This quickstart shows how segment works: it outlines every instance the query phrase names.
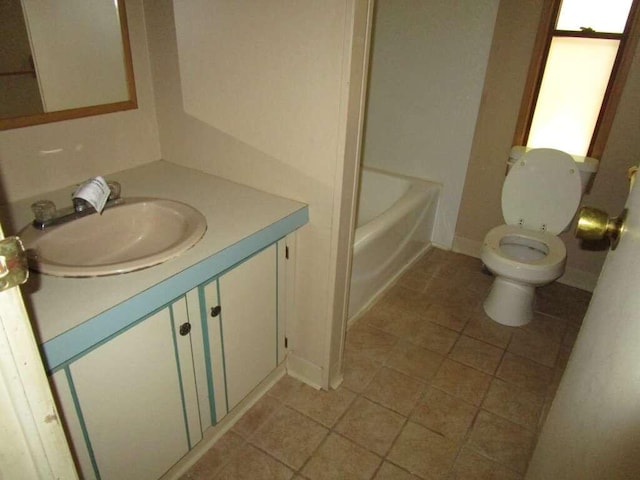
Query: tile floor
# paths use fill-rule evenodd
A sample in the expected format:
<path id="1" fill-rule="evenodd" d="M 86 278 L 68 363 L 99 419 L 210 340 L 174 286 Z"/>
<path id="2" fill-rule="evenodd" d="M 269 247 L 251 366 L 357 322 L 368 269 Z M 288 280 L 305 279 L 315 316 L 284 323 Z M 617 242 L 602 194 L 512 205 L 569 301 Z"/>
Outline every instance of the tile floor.
<path id="1" fill-rule="evenodd" d="M 491 321 L 483 313 L 482 304 L 493 278 L 481 272 L 479 259 L 434 249 L 427 253 L 377 304 L 348 331 L 345 350 L 345 380 L 339 389 L 329 392 L 315 390 L 290 377 L 284 377 L 214 445 L 182 479 L 381 479 L 522 479 L 533 448 L 589 302 L 590 293 L 555 283 L 539 290 L 535 319 L 523 328 L 504 327 Z"/>

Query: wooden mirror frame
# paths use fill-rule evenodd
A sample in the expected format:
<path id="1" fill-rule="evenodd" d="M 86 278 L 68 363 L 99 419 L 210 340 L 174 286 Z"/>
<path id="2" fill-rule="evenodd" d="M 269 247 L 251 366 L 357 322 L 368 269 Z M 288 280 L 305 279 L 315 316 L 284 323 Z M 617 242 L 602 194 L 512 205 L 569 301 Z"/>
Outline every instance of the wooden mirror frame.
<path id="1" fill-rule="evenodd" d="M 123 47 L 123 57 L 124 61 L 128 95 L 128 100 L 112 103 L 75 108 L 64 110 L 0 119 L 0 130 L 6 130 L 85 117 L 134 109 L 138 107 L 129 35 L 125 5 L 124 0 L 118 0 L 118 9 L 121 31 Z"/>

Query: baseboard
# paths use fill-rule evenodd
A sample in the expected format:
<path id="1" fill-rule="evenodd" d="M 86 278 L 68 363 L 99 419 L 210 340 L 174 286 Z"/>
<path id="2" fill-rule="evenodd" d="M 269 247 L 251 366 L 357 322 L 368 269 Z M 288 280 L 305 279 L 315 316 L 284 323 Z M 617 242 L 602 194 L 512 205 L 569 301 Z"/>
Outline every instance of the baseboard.
<path id="1" fill-rule="evenodd" d="M 288 375 L 289 375 L 317 389 L 321 389 L 323 384 L 323 369 L 319 366 L 297 355 L 292 351 L 290 351 L 287 356 L 286 365 Z"/>
<path id="2" fill-rule="evenodd" d="M 577 288 L 591 292 L 593 291 L 597 282 L 599 275 L 569 267 L 567 267 L 563 276 L 556 280 L 560 283 Z M 480 259 L 482 243 L 474 240 L 456 236 L 454 239 L 453 251 Z"/>

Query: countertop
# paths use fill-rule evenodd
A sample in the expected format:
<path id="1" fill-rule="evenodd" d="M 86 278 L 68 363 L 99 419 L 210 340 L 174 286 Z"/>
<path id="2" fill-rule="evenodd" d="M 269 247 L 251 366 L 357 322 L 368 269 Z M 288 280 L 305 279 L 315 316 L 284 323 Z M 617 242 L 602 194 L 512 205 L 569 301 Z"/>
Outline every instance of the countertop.
<path id="1" fill-rule="evenodd" d="M 161 160 L 105 176 L 109 180 L 121 182 L 123 197 L 140 196 L 166 198 L 184 202 L 198 209 L 207 219 L 207 231 L 199 242 L 181 255 L 164 263 L 142 270 L 120 275 L 91 278 L 60 278 L 32 272 L 28 284 L 22 287 L 32 322 L 50 369 L 81 352 L 90 342 L 107 338 L 121 329 L 155 303 L 166 304 L 171 295 L 180 295 L 296 229 L 308 221 L 308 211 L 306 205 Z M 63 189 L 20 201 L 2 208 L 0 214 L 6 235 L 16 234 L 19 229 L 31 221 L 30 204 L 39 199 L 51 199 L 60 207 L 69 205 L 73 185 Z"/>

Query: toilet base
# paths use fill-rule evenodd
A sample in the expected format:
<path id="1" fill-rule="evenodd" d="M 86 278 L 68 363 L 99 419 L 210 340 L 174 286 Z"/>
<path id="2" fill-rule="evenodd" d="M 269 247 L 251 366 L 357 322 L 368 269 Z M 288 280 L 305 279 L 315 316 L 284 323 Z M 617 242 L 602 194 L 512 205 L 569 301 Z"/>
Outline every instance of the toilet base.
<path id="1" fill-rule="evenodd" d="M 535 295 L 535 287 L 512 281 L 503 277 L 495 277 L 495 279 L 489 294 L 484 303 L 484 310 L 489 317 L 500 324 L 516 327 L 525 325 L 530 322 L 533 317 L 533 303 Z"/>

